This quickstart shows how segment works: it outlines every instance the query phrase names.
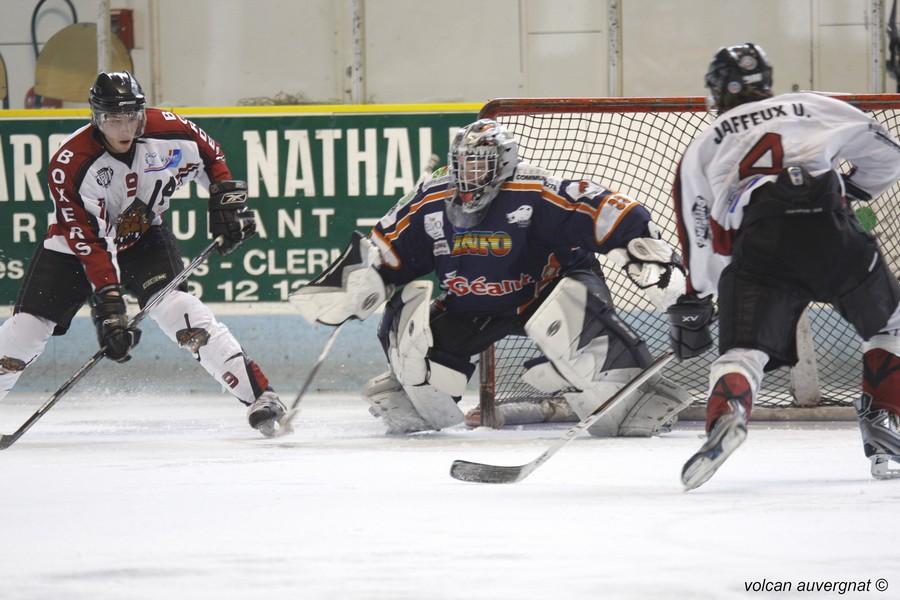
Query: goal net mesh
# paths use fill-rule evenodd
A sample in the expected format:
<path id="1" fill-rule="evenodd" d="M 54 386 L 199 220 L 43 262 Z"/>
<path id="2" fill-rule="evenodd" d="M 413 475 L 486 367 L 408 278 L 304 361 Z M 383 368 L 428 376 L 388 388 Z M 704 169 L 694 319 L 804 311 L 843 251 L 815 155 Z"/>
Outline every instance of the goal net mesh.
<path id="1" fill-rule="evenodd" d="M 679 247 L 671 195 L 676 167 L 686 147 L 712 120 L 700 98 L 664 98 L 656 99 L 585 99 L 498 100 L 487 104 L 480 115 L 503 122 L 518 141 L 521 158 L 560 177 L 591 179 L 615 191 L 624 193 L 648 206 L 666 241 Z M 858 394 L 861 378 L 860 339 L 850 326 L 828 305 L 811 305 L 808 311 L 821 394 L 819 406 L 848 406 Z M 522 381 L 523 362 L 540 354 L 527 337 L 508 337 L 482 356 L 482 372 L 493 373 L 492 387 L 495 403 L 548 398 Z M 619 314 L 645 340 L 654 356 L 668 349 L 668 326 L 665 314 L 653 311 L 635 285 L 622 272 L 600 257 Z M 895 273 L 900 259 L 900 203 L 897 198 L 900 188 L 896 185 L 869 204 L 879 219 L 875 228 L 885 254 Z M 699 358 L 669 366 L 663 374 L 692 393 L 701 402 L 705 400 L 709 364 L 718 356 L 715 347 Z M 846 97 L 849 102 L 870 113 L 900 138 L 900 96 L 870 95 Z M 781 369 L 766 375 L 758 407 L 784 407 L 793 405 L 790 370 Z M 485 361 L 493 360 L 493 370 L 484 370 Z"/>

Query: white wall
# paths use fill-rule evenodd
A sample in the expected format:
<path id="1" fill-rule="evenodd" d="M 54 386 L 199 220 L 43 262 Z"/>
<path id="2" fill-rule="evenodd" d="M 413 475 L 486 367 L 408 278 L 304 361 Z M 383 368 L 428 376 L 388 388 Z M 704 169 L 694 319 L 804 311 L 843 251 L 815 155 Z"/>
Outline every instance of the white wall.
<path id="1" fill-rule="evenodd" d="M 717 46 L 749 40 L 763 44 L 775 66 L 776 91 L 798 88 L 861 92 L 896 88 L 893 80 L 873 75 L 870 65 L 871 24 L 868 13 L 872 0 L 580 0 L 360 0 L 364 7 L 364 97 L 367 102 L 480 102 L 499 96 L 600 96 L 610 94 L 608 3 L 619 6 L 621 50 L 620 95 L 700 95 L 705 68 Z M 245 98 L 292 94 L 317 102 L 350 102 L 352 81 L 348 69 L 352 61 L 351 0 L 111 0 L 112 7 L 135 10 L 135 72 L 155 102 L 167 105 L 232 105 Z M 30 17 L 37 0 L 3 0 L 0 16 L 0 49 L 8 65 L 11 108 L 22 108 L 26 90 L 32 85 L 35 62 L 30 43 Z M 41 44 L 71 20 L 64 1 L 46 1 L 37 27 Z M 96 21 L 96 0 L 72 0 L 82 21 Z"/>

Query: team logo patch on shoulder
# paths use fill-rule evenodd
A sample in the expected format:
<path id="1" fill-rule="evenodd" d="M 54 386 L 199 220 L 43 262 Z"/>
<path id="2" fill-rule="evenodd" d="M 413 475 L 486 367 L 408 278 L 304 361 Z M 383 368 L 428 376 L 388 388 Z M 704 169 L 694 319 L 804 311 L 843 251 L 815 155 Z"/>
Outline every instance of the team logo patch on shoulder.
<path id="1" fill-rule="evenodd" d="M 588 198 L 592 198 L 606 191 L 606 190 L 595 183 L 587 180 L 581 180 L 579 181 L 573 181 L 566 186 L 566 192 L 572 199 Z"/>
<path id="2" fill-rule="evenodd" d="M 97 172 L 96 176 L 96 180 L 97 184 L 107 189 L 110 185 L 113 177 L 114 172 L 111 167 L 101 167 Z"/>
<path id="3" fill-rule="evenodd" d="M 161 171 L 171 167 L 177 167 L 180 163 L 182 159 L 182 150 L 177 149 L 170 149 L 165 158 L 161 157 L 158 152 L 148 152 L 145 157 L 146 168 L 144 170 L 145 173 Z"/>
<path id="4" fill-rule="evenodd" d="M 432 238 L 438 240 L 444 237 L 444 228 L 443 213 L 437 212 L 424 215 L 424 228 L 427 234 Z"/>
<path id="5" fill-rule="evenodd" d="M 446 166 L 444 166 L 434 171 L 430 179 L 422 183 L 422 190 L 425 191 L 443 185 L 448 185 L 451 181 L 451 177 Z"/>
<path id="6" fill-rule="evenodd" d="M 515 224 L 521 227 L 526 227 L 530 224 L 533 212 L 533 207 L 526 205 L 518 208 L 514 211 L 506 214 L 507 221 L 511 224 Z"/>

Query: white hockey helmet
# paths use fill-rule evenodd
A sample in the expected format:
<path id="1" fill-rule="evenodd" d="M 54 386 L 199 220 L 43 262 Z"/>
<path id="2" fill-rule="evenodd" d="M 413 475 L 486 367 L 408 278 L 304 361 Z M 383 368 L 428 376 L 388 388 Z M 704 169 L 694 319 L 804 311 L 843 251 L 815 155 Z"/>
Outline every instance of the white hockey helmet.
<path id="1" fill-rule="evenodd" d="M 447 200 L 447 213 L 452 225 L 461 228 L 472 227 L 480 222 L 504 181 L 512 176 L 519 161 L 516 142 L 510 133 L 498 122 L 488 119 L 481 119 L 459 130 L 451 143 L 448 160 L 449 170 L 456 192 L 453 197 Z"/>

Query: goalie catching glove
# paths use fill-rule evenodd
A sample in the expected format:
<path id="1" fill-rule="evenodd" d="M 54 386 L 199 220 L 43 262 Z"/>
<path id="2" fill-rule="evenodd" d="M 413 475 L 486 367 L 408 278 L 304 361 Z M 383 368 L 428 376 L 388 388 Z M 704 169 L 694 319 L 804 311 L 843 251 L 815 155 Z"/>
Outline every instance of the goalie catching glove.
<path id="1" fill-rule="evenodd" d="M 609 259 L 623 269 L 632 281 L 641 289 L 648 301 L 660 310 L 665 310 L 674 303 L 685 291 L 686 280 L 681 259 L 671 246 L 663 240 L 651 237 L 631 239 L 625 248 L 616 248 L 606 254 Z"/>
<path id="2" fill-rule="evenodd" d="M 255 235 L 256 231 L 255 214 L 246 206 L 247 194 L 247 183 L 243 181 L 231 180 L 224 180 L 212 183 L 209 187 L 210 197 L 208 205 L 210 234 L 215 238 L 222 236 L 222 240 L 217 247 L 219 254 L 224 255 L 230 253 L 243 241 Z"/>
<path id="3" fill-rule="evenodd" d="M 318 277 L 289 296 L 289 300 L 306 320 L 310 322 L 336 326 L 351 318 L 362 320 L 371 315 L 386 299 L 390 292 L 377 270 L 381 263 L 381 258 L 377 247 L 359 231 L 353 231 L 351 240 L 343 254 Z"/>

